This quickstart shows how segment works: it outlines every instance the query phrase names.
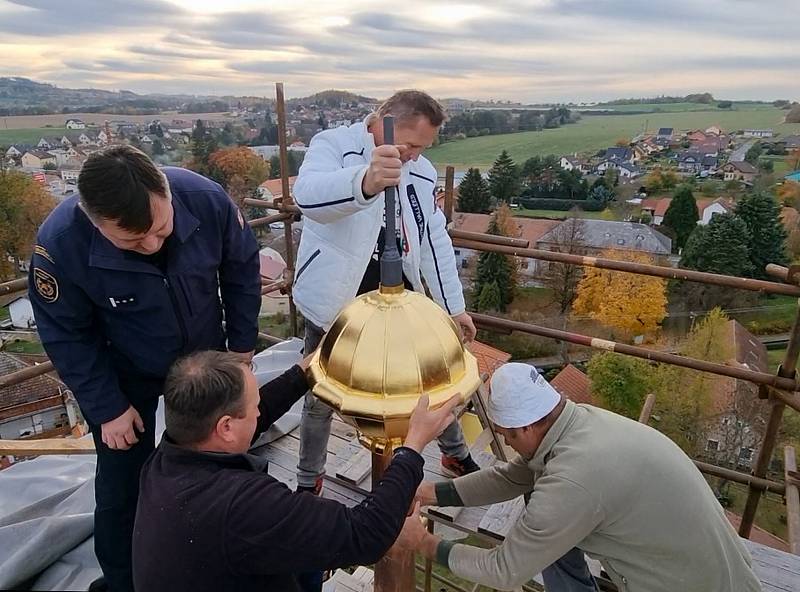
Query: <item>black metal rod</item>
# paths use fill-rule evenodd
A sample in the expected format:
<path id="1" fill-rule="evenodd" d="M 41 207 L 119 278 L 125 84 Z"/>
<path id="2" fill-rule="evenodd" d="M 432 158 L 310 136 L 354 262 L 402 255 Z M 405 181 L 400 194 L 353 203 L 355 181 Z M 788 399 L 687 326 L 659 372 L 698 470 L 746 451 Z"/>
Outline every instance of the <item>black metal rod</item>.
<path id="1" fill-rule="evenodd" d="M 380 281 L 381 287 L 394 288 L 403 286 L 402 273 L 402 261 L 397 247 L 396 218 L 396 208 L 397 190 L 395 186 L 385 187 L 385 203 L 384 214 L 385 220 L 384 247 L 380 262 Z M 383 118 L 383 144 L 388 145 L 394 145 L 394 118 L 388 115 Z"/>

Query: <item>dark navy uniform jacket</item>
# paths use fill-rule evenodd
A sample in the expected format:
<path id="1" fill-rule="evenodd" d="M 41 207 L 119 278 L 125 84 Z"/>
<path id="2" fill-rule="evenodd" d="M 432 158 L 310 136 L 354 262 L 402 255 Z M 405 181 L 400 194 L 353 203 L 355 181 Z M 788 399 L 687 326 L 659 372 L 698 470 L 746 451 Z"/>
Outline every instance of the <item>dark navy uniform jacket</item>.
<path id="1" fill-rule="evenodd" d="M 166 373 L 174 361 L 183 354 L 205 349 L 226 349 L 241 352 L 253 351 L 257 337 L 257 318 L 261 303 L 258 246 L 254 236 L 234 203 L 217 183 L 182 168 L 163 168 L 171 189 L 175 228 L 165 243 L 167 256 L 165 270 L 134 253 L 117 248 L 100 234 L 78 205 L 77 196 L 62 202 L 48 217 L 40 228 L 30 267 L 29 292 L 41 340 L 60 377 L 74 393 L 87 420 L 96 426 L 120 416 L 132 402 L 160 395 Z"/>

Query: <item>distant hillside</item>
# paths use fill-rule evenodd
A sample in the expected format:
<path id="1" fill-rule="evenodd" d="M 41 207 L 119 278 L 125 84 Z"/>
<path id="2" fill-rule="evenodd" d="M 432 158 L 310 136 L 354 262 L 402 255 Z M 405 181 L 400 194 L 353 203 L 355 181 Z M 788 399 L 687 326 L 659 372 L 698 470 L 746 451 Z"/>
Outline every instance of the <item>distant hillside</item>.
<path id="1" fill-rule="evenodd" d="M 347 91 L 331 89 L 319 92 L 307 97 L 289 99 L 287 102 L 290 106 L 299 105 L 307 106 L 312 105 L 324 105 L 332 107 L 337 107 L 343 103 L 351 104 L 354 103 L 378 103 L 378 99 L 363 96 Z"/>
<path id="2" fill-rule="evenodd" d="M 9 115 L 33 115 L 59 113 L 82 112 L 132 114 L 154 114 L 164 110 L 195 111 L 186 107 L 196 105 L 199 111 L 206 110 L 209 102 L 226 111 L 229 104 L 234 105 L 253 102 L 254 98 L 217 97 L 157 94 L 141 95 L 127 90 L 115 91 L 108 91 L 96 89 L 75 89 L 61 88 L 51 84 L 41 83 L 22 77 L 0 77 L 0 116 Z M 255 99 L 264 103 L 264 99 Z"/>

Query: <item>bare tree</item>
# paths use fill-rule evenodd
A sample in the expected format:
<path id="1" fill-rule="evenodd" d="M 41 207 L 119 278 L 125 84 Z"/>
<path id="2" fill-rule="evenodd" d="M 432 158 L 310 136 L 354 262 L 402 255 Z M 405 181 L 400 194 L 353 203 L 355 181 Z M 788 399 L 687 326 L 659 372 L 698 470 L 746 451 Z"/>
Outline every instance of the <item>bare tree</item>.
<path id="1" fill-rule="evenodd" d="M 561 316 L 565 314 L 570 307 L 576 295 L 576 288 L 581 276 L 582 270 L 579 266 L 553 262 L 548 262 L 545 267 L 542 279 L 543 284 L 552 290 L 554 302 L 558 304 Z M 584 221 L 577 216 L 577 210 L 571 210 L 572 216 L 554 228 L 551 234 L 552 240 L 548 241 L 553 245 L 549 250 L 569 254 L 577 254 L 582 250 L 584 235 Z"/>

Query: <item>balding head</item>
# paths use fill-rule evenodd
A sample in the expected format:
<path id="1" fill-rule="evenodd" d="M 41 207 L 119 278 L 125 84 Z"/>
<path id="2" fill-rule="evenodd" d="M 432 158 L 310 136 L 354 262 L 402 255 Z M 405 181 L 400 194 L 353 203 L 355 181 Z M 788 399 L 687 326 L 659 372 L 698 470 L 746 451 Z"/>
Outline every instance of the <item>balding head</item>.
<path id="1" fill-rule="evenodd" d="M 228 352 L 206 351 L 192 354 L 176 362 L 171 369 L 166 379 L 164 391 L 166 428 L 169 435 L 177 444 L 190 446 L 206 440 L 214 429 L 219 419 L 224 416 L 242 417 L 246 414 L 245 387 L 245 377 L 246 367 L 239 356 Z"/>

